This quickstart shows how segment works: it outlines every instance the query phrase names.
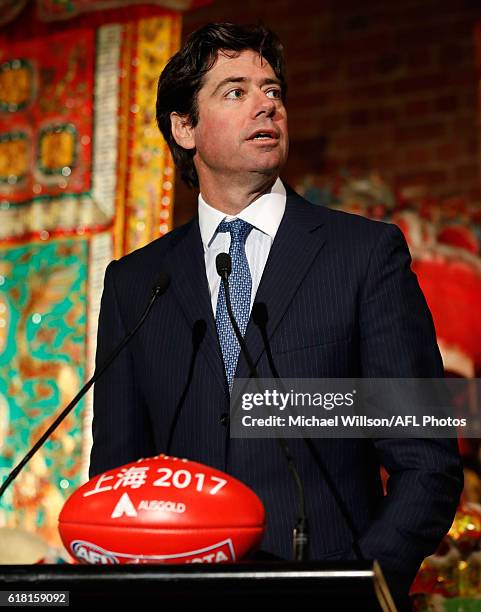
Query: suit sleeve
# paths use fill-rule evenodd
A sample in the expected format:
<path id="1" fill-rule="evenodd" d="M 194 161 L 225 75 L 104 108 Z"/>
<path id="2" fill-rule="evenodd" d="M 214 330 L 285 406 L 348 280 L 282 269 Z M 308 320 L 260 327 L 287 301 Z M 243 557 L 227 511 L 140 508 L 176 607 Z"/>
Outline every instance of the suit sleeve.
<path id="1" fill-rule="evenodd" d="M 94 386 L 94 404 L 92 429 L 93 435 L 93 443 L 90 460 L 89 477 L 138 459 L 155 454 L 147 408 L 137 382 L 131 349 L 131 345 L 127 345 Z M 115 272 L 118 264 L 114 260 L 106 270 L 99 320 L 97 342 L 96 367 L 105 362 L 109 355 L 125 336 L 129 330 L 125 327 L 120 310 L 115 283 Z"/>
<path id="2" fill-rule="evenodd" d="M 384 571 L 401 584 L 401 590 L 408 587 L 424 557 L 433 553 L 441 539 L 450 528 L 463 486 L 463 472 L 456 439 L 407 439 L 375 439 L 374 444 L 379 460 L 389 473 L 387 493 L 374 521 L 360 538 L 359 543 L 365 557 L 378 559 Z M 386 225 L 378 242 L 372 251 L 360 302 L 360 343 L 362 376 L 370 378 L 435 378 L 443 376 L 442 362 L 437 345 L 432 317 L 416 278 L 410 267 L 411 259 L 404 237 L 396 226 Z"/>

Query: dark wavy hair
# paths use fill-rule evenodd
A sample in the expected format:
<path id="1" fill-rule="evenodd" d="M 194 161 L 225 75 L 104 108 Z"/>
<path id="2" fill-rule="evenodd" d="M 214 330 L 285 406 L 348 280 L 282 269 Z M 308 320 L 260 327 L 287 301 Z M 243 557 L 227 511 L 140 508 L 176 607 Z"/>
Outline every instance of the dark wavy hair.
<path id="1" fill-rule="evenodd" d="M 285 98 L 286 90 L 284 67 L 283 48 L 277 36 L 262 25 L 239 25 L 228 23 L 211 23 L 197 30 L 190 35 L 184 45 L 169 61 L 160 75 L 157 88 L 156 117 L 159 128 L 171 151 L 175 164 L 179 170 L 184 181 L 189 187 L 198 187 L 199 183 L 193 159 L 196 150 L 188 150 L 178 145 L 172 135 L 170 115 L 174 112 L 186 116 L 194 128 L 198 122 L 198 112 L 197 97 L 205 75 L 214 66 L 219 50 L 233 57 L 245 50 L 252 50 L 258 53 L 269 62 L 276 76 L 280 80 L 283 98 Z"/>

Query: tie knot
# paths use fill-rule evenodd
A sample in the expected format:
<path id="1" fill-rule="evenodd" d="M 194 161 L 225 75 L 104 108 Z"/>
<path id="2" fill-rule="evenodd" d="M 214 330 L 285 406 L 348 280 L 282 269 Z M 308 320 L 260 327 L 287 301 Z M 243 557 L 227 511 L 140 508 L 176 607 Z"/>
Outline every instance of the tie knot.
<path id="1" fill-rule="evenodd" d="M 231 238 L 233 242 L 244 242 L 248 234 L 252 228 L 252 225 L 245 221 L 241 219 L 236 219 L 229 222 L 224 220 L 219 224 L 218 228 L 218 232 L 228 232 L 231 234 Z"/>

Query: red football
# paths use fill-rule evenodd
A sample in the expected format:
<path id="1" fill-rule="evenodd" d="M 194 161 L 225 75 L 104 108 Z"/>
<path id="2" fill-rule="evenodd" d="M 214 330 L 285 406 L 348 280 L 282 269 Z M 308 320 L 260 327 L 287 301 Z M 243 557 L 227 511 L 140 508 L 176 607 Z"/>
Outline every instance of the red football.
<path id="1" fill-rule="evenodd" d="M 137 461 L 106 472 L 93 478 L 78 489 L 68 498 L 59 516 L 59 531 L 65 547 L 78 562 L 94 564 L 178 563 L 208 562 L 217 563 L 233 562 L 243 557 L 256 548 L 262 537 L 265 525 L 265 511 L 262 503 L 255 493 L 240 481 L 225 473 L 196 462 L 161 455 L 156 457 Z"/>

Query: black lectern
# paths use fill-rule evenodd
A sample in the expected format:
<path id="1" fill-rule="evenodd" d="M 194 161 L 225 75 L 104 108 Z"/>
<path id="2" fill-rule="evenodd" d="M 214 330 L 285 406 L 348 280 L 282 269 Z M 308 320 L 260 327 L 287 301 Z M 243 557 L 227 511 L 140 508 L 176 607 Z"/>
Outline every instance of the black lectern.
<path id="1" fill-rule="evenodd" d="M 127 608 L 131 606 L 137 612 L 147 609 L 160 609 L 159 605 L 174 604 L 174 610 L 205 609 L 209 603 L 221 604 L 238 609 L 245 604 L 247 612 L 265 604 L 266 611 L 274 603 L 285 609 L 287 605 L 295 606 L 293 610 L 305 609 L 328 610 L 358 610 L 391 612 L 396 610 L 378 563 L 342 562 L 301 562 L 242 562 L 231 565 L 212 565 L 202 564 L 180 565 L 130 565 L 116 566 L 58 565 L 0 566 L 0 591 L 69 591 L 69 607 L 88 609 L 89 605 Z"/>

